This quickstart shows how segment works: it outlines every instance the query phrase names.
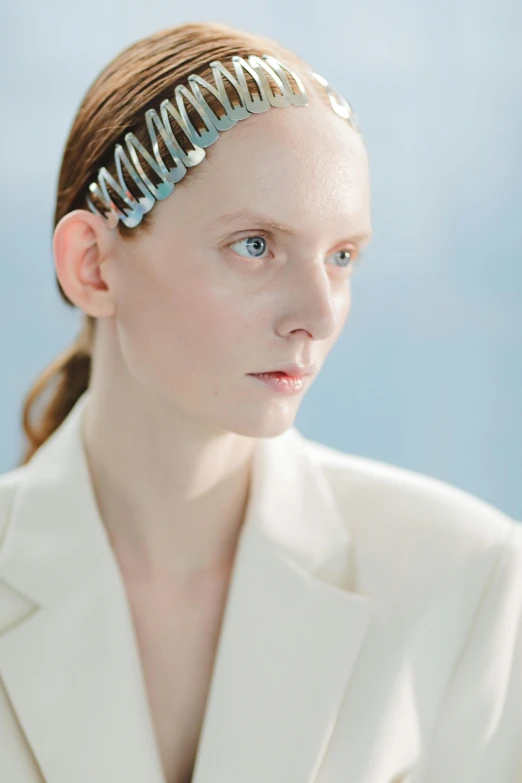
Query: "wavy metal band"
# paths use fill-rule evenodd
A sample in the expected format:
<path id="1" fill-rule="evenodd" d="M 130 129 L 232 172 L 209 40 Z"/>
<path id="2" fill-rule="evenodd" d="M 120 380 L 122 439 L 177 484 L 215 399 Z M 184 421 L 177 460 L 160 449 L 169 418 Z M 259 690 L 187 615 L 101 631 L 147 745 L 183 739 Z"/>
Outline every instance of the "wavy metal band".
<path id="1" fill-rule="evenodd" d="M 101 201 L 108 211 L 107 215 L 102 215 L 87 195 L 88 209 L 104 218 L 109 229 L 115 229 L 120 219 L 125 226 L 132 228 L 139 224 L 144 214 L 150 211 L 156 201 L 164 199 L 172 193 L 176 183 L 184 177 L 188 168 L 198 165 L 205 157 L 205 149 L 216 141 L 219 135 L 250 115 L 267 111 L 270 107 L 305 106 L 310 103 L 303 82 L 295 72 L 275 57 L 263 53 L 262 58 L 251 54 L 247 61 L 239 56 L 231 56 L 235 76 L 218 60 L 210 62 L 216 87 L 195 73 L 188 77 L 190 90 L 184 85 L 177 85 L 175 89 L 176 108 L 168 98 L 161 102 L 159 116 L 155 109 L 149 109 L 144 115 L 154 158 L 131 131 L 124 136 L 127 152 L 121 144 L 116 144 L 114 154 L 118 183 L 105 167 L 99 168 L 97 180 L 89 185 L 89 191 Z M 338 94 L 323 77 L 312 71 L 308 71 L 326 90 L 332 107 L 339 116 L 346 118 L 352 127 L 359 133 L 358 121 L 348 101 Z M 190 102 L 207 128 L 198 133 L 188 117 L 185 100 Z M 224 109 L 224 114 L 218 117 L 210 107 L 201 92 L 201 86 L 212 93 Z M 173 133 L 170 118 L 173 118 L 194 149 L 185 152 Z M 232 84 L 238 95 L 240 105 L 232 106 L 223 83 L 223 76 Z M 161 181 L 155 185 L 146 174 L 138 157 L 138 153 L 146 160 Z M 162 137 L 174 165 L 169 168 L 160 154 L 157 133 Z M 137 199 L 130 192 L 124 178 L 123 167 L 143 195 Z M 109 194 L 108 183 L 128 207 L 120 211 Z M 246 71 L 258 87 L 259 95 L 250 93 L 245 76 Z M 276 84 L 282 94 L 276 94 L 270 86 L 267 76 Z M 286 73 L 294 79 L 299 91 L 294 92 Z"/>

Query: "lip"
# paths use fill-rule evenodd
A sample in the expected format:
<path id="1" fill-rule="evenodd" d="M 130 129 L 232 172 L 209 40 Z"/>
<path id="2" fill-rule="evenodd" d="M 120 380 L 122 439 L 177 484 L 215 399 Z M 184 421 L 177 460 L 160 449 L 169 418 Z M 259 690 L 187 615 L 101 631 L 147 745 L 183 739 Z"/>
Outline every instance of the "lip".
<path id="1" fill-rule="evenodd" d="M 295 363 L 287 363 L 273 367 L 269 370 L 260 371 L 259 373 L 247 373 L 250 375 L 257 375 L 261 374 L 281 372 L 292 378 L 301 378 L 315 374 L 316 370 L 316 366 L 313 364 L 307 365 Z"/>
<path id="2" fill-rule="evenodd" d="M 306 374 L 298 376 L 290 376 L 280 371 L 266 373 L 248 374 L 266 387 L 270 388 L 274 393 L 285 395 L 293 395 L 301 393 L 307 386 L 310 377 Z"/>

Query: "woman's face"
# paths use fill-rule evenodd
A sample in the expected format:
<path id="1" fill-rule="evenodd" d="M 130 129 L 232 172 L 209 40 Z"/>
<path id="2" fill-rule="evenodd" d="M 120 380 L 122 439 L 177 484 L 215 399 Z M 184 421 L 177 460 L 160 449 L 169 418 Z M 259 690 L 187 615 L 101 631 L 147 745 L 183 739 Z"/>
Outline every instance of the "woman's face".
<path id="1" fill-rule="evenodd" d="M 270 110 L 245 120 L 220 136 L 198 168 L 196 177 L 187 176 L 167 199 L 153 206 L 153 229 L 126 243 L 118 237 L 111 259 L 110 277 L 116 312 L 111 324 L 127 372 L 182 413 L 220 430 L 232 431 L 251 437 L 277 435 L 291 426 L 302 398 L 340 334 L 350 309 L 353 265 L 345 251 L 355 260 L 366 242 L 352 237 L 371 233 L 368 157 L 362 142 L 350 125 L 311 94 L 309 106 Z M 315 363 L 316 371 L 300 393 L 283 395 L 248 374 L 272 370 L 285 362 Z"/>

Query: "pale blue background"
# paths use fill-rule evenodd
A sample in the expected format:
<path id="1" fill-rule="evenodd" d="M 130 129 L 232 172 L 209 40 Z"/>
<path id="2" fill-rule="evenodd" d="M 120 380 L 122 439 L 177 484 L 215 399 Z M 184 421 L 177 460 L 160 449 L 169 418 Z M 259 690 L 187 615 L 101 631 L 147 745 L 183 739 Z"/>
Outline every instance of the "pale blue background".
<path id="1" fill-rule="evenodd" d="M 444 0 L 437 3 L 329 0 L 283 3 L 270 0 L 260 3 L 202 0 L 191 11 L 172 2 L 69 2 L 28 0 L 3 5 L 0 38 L 2 119 L 0 133 L 2 259 L 0 266 L 0 473 L 14 466 L 21 444 L 21 399 L 36 375 L 74 337 L 80 315 L 63 304 L 55 287 L 51 243 L 55 188 L 64 141 L 82 95 L 105 63 L 131 42 L 151 32 L 184 21 L 206 19 L 222 21 L 278 39 L 304 57 L 350 100 L 361 122 L 371 161 L 374 240 L 353 280 L 353 309 L 343 334 L 301 406 L 295 425 L 307 436 L 343 450 L 397 464 L 441 478 L 475 494 L 517 518 L 522 518 L 522 87 L 522 4 L 513 0 Z"/>

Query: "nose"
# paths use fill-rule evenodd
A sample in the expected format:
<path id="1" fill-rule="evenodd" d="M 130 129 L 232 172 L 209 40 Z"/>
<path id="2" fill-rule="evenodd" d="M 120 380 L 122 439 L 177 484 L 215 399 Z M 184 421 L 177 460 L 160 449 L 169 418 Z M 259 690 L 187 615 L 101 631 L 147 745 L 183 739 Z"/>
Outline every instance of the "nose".
<path id="1" fill-rule="evenodd" d="M 284 313 L 279 322 L 279 331 L 283 333 L 304 329 L 315 339 L 325 340 L 335 335 L 350 303 L 350 289 L 346 281 L 331 281 L 323 259 L 313 260 L 309 258 L 296 264 L 288 276 L 286 294 L 283 299 L 286 305 Z"/>

